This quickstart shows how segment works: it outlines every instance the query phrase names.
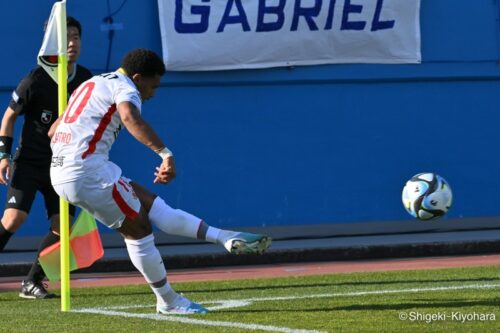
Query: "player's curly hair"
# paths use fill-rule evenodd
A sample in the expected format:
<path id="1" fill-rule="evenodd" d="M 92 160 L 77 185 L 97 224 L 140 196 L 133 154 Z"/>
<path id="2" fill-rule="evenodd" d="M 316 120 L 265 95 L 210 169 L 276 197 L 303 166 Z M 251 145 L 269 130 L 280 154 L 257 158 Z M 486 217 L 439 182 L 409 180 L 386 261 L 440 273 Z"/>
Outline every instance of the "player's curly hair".
<path id="1" fill-rule="evenodd" d="M 165 66 L 163 60 L 154 52 L 150 50 L 142 48 L 138 48 L 133 50 L 126 54 L 122 61 L 121 67 L 127 72 L 130 76 L 134 74 L 140 74 L 144 76 L 151 77 L 155 76 L 157 74 L 161 76 L 165 74 Z"/>

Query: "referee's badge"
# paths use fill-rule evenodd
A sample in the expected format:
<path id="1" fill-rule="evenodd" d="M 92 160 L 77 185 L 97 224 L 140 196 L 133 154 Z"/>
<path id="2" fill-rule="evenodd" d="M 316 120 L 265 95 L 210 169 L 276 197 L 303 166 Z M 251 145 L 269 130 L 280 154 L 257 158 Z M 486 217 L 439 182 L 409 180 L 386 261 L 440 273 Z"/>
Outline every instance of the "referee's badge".
<path id="1" fill-rule="evenodd" d="M 43 110 L 41 115 L 41 119 L 42 123 L 47 124 L 49 124 L 51 122 L 52 116 L 52 111 L 48 110 Z"/>

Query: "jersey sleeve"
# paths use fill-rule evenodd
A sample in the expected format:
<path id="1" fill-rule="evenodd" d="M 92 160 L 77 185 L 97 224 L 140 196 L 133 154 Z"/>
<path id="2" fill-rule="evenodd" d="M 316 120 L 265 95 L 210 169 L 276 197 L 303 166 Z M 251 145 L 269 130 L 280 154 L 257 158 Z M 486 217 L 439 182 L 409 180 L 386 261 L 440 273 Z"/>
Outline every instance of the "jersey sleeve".
<path id="1" fill-rule="evenodd" d="M 31 76 L 27 76 L 20 82 L 16 89 L 12 92 L 11 99 L 9 106 L 12 109 L 18 114 L 24 114 L 28 108 L 31 100 L 32 95 L 32 91 L 33 81 Z"/>
<path id="2" fill-rule="evenodd" d="M 135 105 L 139 111 L 141 111 L 142 103 L 140 96 L 138 91 L 127 84 L 120 84 L 118 88 L 115 93 L 115 101 L 116 105 L 118 105 L 123 102 L 129 102 Z"/>

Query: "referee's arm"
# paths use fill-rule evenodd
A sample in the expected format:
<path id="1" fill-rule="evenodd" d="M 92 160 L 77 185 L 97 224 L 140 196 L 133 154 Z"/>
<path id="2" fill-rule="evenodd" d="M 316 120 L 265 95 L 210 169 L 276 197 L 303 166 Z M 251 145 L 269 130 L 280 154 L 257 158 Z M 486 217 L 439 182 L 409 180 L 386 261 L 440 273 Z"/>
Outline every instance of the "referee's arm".
<path id="1" fill-rule="evenodd" d="M 14 130 L 14 126 L 18 115 L 10 106 L 6 110 L 2 119 L 0 130 L 0 139 L 2 142 L 2 147 L 0 147 L 0 151 L 4 154 L 8 152 L 9 156 L 3 154 L 0 163 L 0 183 L 6 185 L 11 175 L 10 161 L 11 147 Z M 9 142 L 3 142 L 5 141 L 11 141 Z"/>
<path id="2" fill-rule="evenodd" d="M 0 136 L 4 136 L 13 137 L 14 127 L 14 125 L 18 115 L 11 107 L 8 107 L 5 112 L 3 117 L 2 120 L 0 131 Z"/>

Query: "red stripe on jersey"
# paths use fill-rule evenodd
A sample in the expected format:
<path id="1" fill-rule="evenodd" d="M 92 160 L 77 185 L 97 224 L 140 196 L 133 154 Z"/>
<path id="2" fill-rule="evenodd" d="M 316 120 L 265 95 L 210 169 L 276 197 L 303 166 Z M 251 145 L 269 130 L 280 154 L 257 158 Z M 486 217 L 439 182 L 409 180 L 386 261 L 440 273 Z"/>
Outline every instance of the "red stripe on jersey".
<path id="1" fill-rule="evenodd" d="M 96 148 L 96 145 L 101 139 L 106 128 L 109 124 L 111 121 L 113 114 L 117 111 L 116 104 L 112 104 L 109 108 L 108 110 L 101 120 L 91 140 L 90 140 L 88 149 L 82 154 L 82 159 L 85 159 L 86 157 L 94 152 Z"/>
<path id="2" fill-rule="evenodd" d="M 132 220 L 138 217 L 138 212 L 134 211 L 127 203 L 123 198 L 118 190 L 116 186 L 116 184 L 114 184 L 112 194 L 114 200 L 120 209 L 125 215 L 128 218 Z"/>
<path id="3" fill-rule="evenodd" d="M 128 192 L 129 192 L 129 188 L 127 184 L 120 178 L 118 181 L 119 184 Z"/>

